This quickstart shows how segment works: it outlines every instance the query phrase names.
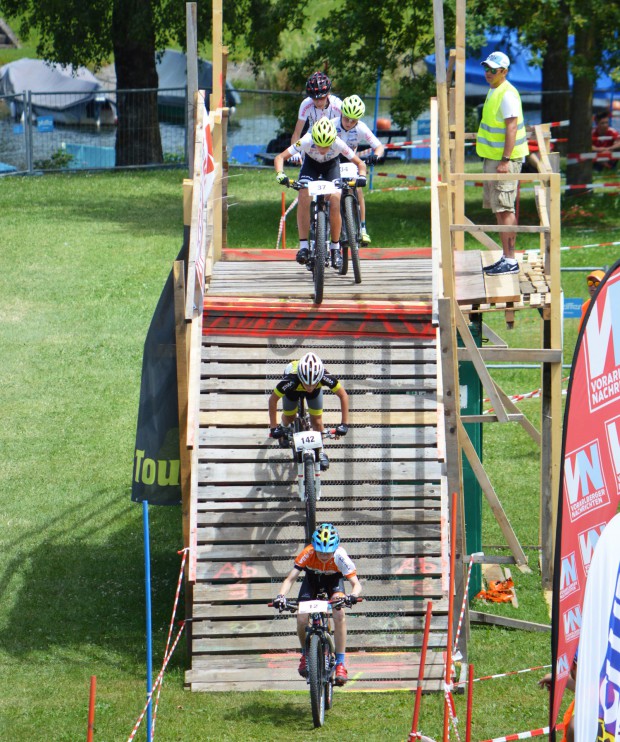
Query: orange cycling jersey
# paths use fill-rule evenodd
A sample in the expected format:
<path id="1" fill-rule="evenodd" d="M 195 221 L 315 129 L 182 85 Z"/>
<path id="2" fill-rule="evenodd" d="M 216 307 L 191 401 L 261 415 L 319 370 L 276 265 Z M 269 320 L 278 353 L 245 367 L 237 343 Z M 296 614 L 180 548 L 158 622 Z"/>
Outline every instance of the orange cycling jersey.
<path id="1" fill-rule="evenodd" d="M 341 573 L 345 578 L 350 578 L 356 575 L 356 568 L 354 563 L 348 555 L 343 547 L 339 546 L 336 550 L 331 558 L 326 562 L 322 562 L 318 557 L 313 546 L 308 544 L 295 559 L 295 567 L 300 570 L 304 570 L 327 575 Z"/>

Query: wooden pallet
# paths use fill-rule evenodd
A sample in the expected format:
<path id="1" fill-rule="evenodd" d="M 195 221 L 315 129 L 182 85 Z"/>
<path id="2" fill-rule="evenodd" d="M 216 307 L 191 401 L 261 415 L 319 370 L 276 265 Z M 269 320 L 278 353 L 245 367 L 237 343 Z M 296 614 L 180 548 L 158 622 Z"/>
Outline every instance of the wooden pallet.
<path id="1" fill-rule="evenodd" d="M 288 450 L 279 448 L 268 436 L 267 397 L 282 375 L 286 363 L 312 348 L 349 391 L 352 426 L 346 438 L 326 443 L 331 465 L 322 478 L 323 490 L 316 518 L 336 523 L 349 554 L 355 559 L 366 598 L 348 614 L 348 668 L 351 679 L 345 690 L 412 689 L 416 682 L 425 609 L 429 599 L 434 605 L 426 690 L 441 690 L 441 651 L 445 646 L 447 622 L 447 575 L 444 543 L 446 502 L 441 484 L 443 471 L 437 448 L 436 347 L 430 339 L 328 337 L 282 338 L 222 334 L 203 337 L 198 478 L 198 564 L 193 608 L 191 666 L 185 681 L 194 690 L 305 689 L 305 682 L 297 676 L 298 649 L 294 617 L 276 615 L 267 605 L 304 544 L 304 510 L 296 491 L 296 472 Z M 327 427 L 340 421 L 338 399 L 325 393 L 324 416 Z"/>

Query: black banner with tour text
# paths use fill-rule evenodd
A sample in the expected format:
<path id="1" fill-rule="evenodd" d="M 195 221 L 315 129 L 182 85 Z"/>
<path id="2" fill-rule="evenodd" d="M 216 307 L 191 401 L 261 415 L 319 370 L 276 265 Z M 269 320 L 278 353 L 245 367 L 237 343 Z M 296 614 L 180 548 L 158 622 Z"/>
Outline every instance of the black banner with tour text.
<path id="1" fill-rule="evenodd" d="M 137 428 L 133 465 L 131 499 L 136 502 L 146 501 L 154 505 L 178 505 L 181 501 L 178 404 L 173 275 L 171 270 L 154 313 L 144 346 Z M 177 259 L 186 261 L 187 249 L 183 247 Z"/>

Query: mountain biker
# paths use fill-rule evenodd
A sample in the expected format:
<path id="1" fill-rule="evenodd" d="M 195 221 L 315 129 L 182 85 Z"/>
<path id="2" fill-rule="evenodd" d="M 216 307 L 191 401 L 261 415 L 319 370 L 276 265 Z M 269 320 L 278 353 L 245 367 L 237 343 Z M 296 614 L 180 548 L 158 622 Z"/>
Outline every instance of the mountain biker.
<path id="1" fill-rule="evenodd" d="M 272 601 L 276 608 L 284 607 L 286 596 L 298 578 L 301 572 L 306 571 L 298 596 L 299 601 L 314 600 L 320 591 L 325 590 L 332 601 L 342 599 L 344 605 L 350 606 L 355 604 L 362 591 L 362 586 L 357 577 L 355 564 L 340 543 L 340 538 L 337 530 L 331 523 L 322 523 L 313 533 L 311 541 L 296 557 L 293 568 L 281 585 L 278 596 Z M 344 610 L 335 609 L 333 613 L 336 654 L 335 684 L 341 686 L 347 682 L 348 676 L 345 664 L 346 642 L 346 622 Z M 307 676 L 307 668 L 305 650 L 306 627 L 308 623 L 308 614 L 297 614 L 297 633 L 302 649 L 302 654 L 298 671 L 303 678 Z M 351 595 L 345 596 L 344 583 L 345 577 L 352 585 Z"/>
<path id="2" fill-rule="evenodd" d="M 338 136 L 356 153 L 359 144 L 369 144 L 373 153 L 368 157 L 362 159 L 369 164 L 376 163 L 378 159 L 382 158 L 385 150 L 384 146 L 361 119 L 365 112 L 365 103 L 356 95 L 346 97 L 342 103 L 340 120 L 336 122 Z M 362 190 L 358 188 L 357 192 L 360 209 L 362 244 L 369 244 L 371 240 L 366 230 L 365 213 L 365 202 Z"/>
<path id="3" fill-rule="evenodd" d="M 291 140 L 291 145 L 295 144 L 301 136 L 304 127 L 307 121 L 310 128 L 322 117 L 330 119 L 338 117 L 341 109 L 342 101 L 336 96 L 330 95 L 331 87 L 331 82 L 328 76 L 321 72 L 317 71 L 310 76 L 306 83 L 306 90 L 307 96 L 300 105 L 297 122 Z"/>
<path id="4" fill-rule="evenodd" d="M 314 352 L 308 352 L 298 361 L 294 361 L 287 365 L 283 379 L 277 384 L 269 398 L 270 437 L 284 442 L 285 427 L 292 423 L 297 413 L 299 398 L 305 398 L 313 430 L 323 432 L 322 408 L 323 402 L 323 388 L 330 390 L 339 398 L 341 409 L 341 423 L 335 428 L 336 436 L 341 437 L 348 433 L 348 396 L 338 379 L 326 372 L 322 361 Z M 319 455 L 321 470 L 328 470 L 329 460 L 323 451 Z M 283 400 L 283 411 L 281 424 L 277 424 L 277 406 L 279 398 Z"/>
<path id="5" fill-rule="evenodd" d="M 282 185 L 289 185 L 289 179 L 282 170 L 284 161 L 301 152 L 306 153 L 298 178 L 302 183 L 321 179 L 334 181 L 340 179 L 339 158 L 342 154 L 357 166 L 359 173 L 357 185 L 361 187 L 366 186 L 366 165 L 337 135 L 336 127 L 333 121 L 322 117 L 313 125 L 311 130 L 294 144 L 275 157 L 274 164 L 277 182 Z M 297 211 L 297 217 L 300 246 L 296 257 L 297 263 L 305 264 L 309 258 L 308 239 L 310 227 L 310 197 L 306 188 L 299 190 L 299 201 Z M 339 241 L 341 232 L 340 191 L 330 195 L 330 225 L 331 241 L 330 246 L 332 267 L 339 269 L 342 264 Z"/>

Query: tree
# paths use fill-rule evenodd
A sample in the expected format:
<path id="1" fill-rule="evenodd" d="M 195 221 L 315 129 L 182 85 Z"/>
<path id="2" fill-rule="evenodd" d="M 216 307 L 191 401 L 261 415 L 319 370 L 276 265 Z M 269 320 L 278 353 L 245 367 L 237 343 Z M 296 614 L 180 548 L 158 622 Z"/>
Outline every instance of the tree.
<path id="1" fill-rule="evenodd" d="M 36 28 L 40 36 L 36 53 L 42 58 L 62 64 L 75 66 L 88 65 L 97 69 L 114 54 L 118 91 L 151 90 L 143 95 L 120 92 L 118 98 L 118 123 L 116 143 L 116 162 L 118 166 L 158 163 L 163 160 L 157 113 L 157 93 L 158 81 L 155 63 L 156 50 L 163 49 L 171 39 L 185 40 L 185 4 L 171 0 L 40 0 L 0 0 L 0 13 L 21 18 L 20 33 L 26 37 Z M 198 26 L 207 34 L 210 28 L 210 7 L 203 4 Z"/>

